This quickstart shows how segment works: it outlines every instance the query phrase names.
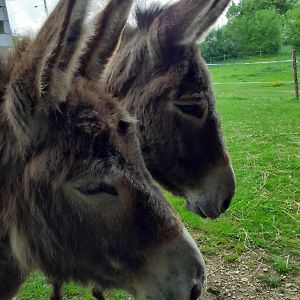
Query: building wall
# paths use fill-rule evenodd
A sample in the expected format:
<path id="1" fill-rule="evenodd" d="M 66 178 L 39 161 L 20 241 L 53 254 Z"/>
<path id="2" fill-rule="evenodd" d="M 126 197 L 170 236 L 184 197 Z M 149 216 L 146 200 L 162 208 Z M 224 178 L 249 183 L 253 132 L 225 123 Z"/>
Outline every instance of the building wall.
<path id="1" fill-rule="evenodd" d="M 7 21 L 8 21 L 8 17 L 6 5 L 5 6 L 4 0 L 2 3 L 1 0 L 0 1 L 0 20 Z"/>
<path id="2" fill-rule="evenodd" d="M 6 10 L 5 8 L 0 6 L 0 20 L 7 20 L 7 15 L 6 12 L 5 14 Z"/>
<path id="3" fill-rule="evenodd" d="M 13 45 L 13 39 L 11 34 L 0 34 L 0 47 L 12 47 Z"/>
<path id="4" fill-rule="evenodd" d="M 4 24 L 4 32 L 0 32 L 0 47 L 12 47 L 13 45 L 13 39 L 8 17 L 5 0 L 0 0 L 0 22 L 3 22 Z"/>
<path id="5" fill-rule="evenodd" d="M 4 22 L 4 33 L 9 34 L 11 34 L 12 33 L 9 22 L 7 21 L 8 22 Z"/>

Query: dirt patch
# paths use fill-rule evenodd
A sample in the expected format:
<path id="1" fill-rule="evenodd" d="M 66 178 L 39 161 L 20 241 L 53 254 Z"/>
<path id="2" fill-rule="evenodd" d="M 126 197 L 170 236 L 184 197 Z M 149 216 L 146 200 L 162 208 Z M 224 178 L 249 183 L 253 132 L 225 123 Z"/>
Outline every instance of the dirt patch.
<path id="1" fill-rule="evenodd" d="M 264 259 L 265 255 L 263 251 L 249 251 L 241 255 L 241 256 L 237 262 L 232 263 L 226 262 L 222 256 L 206 256 L 206 262 L 208 270 L 208 275 L 207 290 L 203 296 L 203 299 L 212 300 L 240 299 L 273 300 L 300 300 L 300 276 L 284 275 L 279 275 L 266 264 Z"/>

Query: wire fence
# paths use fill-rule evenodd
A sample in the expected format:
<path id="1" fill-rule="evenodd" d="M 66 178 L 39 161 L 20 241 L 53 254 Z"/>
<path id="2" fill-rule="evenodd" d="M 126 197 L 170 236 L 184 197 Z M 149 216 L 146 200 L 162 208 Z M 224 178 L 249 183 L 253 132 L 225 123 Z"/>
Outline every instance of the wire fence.
<path id="1" fill-rule="evenodd" d="M 214 84 L 216 89 L 225 93 L 236 93 L 240 94 L 244 92 L 258 95 L 265 92 L 286 95 L 293 95 L 295 91 L 295 82 L 293 74 L 293 60 L 289 59 L 279 59 L 277 60 L 269 56 L 264 59 L 261 57 L 252 57 L 248 60 L 232 60 L 228 62 L 208 63 L 209 68 L 212 74 Z M 295 61 L 298 66 L 300 61 Z"/>
<path id="2" fill-rule="evenodd" d="M 261 57 L 269 56 L 270 54 L 270 53 L 260 50 L 259 51 L 245 52 L 238 52 L 234 54 L 227 54 L 225 53 L 221 55 L 217 56 L 209 56 L 205 57 L 206 61 L 210 63 L 210 64 L 223 62 L 229 60 L 236 60 L 245 59 L 248 57 Z"/>
<path id="3" fill-rule="evenodd" d="M 242 65 L 249 65 L 264 64 L 268 64 L 281 63 L 285 63 L 292 62 L 292 60 L 283 60 L 279 61 L 266 61 L 250 62 L 243 62 L 227 63 L 219 63 L 213 64 L 209 63 L 208 66 L 219 66 Z"/>

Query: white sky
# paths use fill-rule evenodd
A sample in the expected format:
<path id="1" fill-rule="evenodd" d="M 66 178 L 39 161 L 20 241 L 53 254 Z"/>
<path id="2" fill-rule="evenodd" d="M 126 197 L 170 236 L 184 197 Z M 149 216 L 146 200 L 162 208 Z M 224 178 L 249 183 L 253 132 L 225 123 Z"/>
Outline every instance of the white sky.
<path id="1" fill-rule="evenodd" d="M 12 31 L 18 33 L 24 33 L 33 32 L 37 30 L 42 24 L 46 17 L 43 4 L 43 0 L 6 0 L 9 17 Z M 47 0 L 47 4 L 50 12 L 54 8 L 58 1 L 59 0 Z M 153 2 L 168 3 L 175 2 L 175 0 L 146 0 L 147 5 Z M 223 25 L 226 21 L 226 16 L 222 16 L 218 22 L 219 25 Z M 135 2 L 144 3 L 144 0 L 135 0 Z M 97 1 L 95 0 L 93 1 L 97 6 Z"/>

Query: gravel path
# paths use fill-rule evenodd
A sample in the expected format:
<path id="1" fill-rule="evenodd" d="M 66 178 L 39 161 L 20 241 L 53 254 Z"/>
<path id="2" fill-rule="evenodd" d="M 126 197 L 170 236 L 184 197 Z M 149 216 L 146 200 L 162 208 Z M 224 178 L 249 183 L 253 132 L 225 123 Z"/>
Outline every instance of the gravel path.
<path id="1" fill-rule="evenodd" d="M 206 257 L 206 261 L 208 269 L 208 275 L 207 290 L 201 299 L 212 300 L 223 300 L 230 299 L 247 300 L 251 299 L 264 300 L 300 300 L 300 275 L 278 275 L 268 266 L 264 262 L 264 251 L 247 251 L 236 263 L 228 263 L 220 256 L 216 256 Z M 265 278 L 269 276 L 274 276 L 280 279 L 278 288 L 272 288 L 262 282 L 261 277 Z"/>

